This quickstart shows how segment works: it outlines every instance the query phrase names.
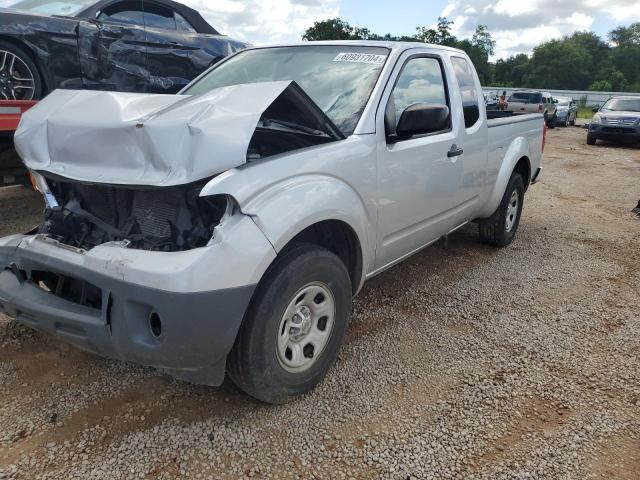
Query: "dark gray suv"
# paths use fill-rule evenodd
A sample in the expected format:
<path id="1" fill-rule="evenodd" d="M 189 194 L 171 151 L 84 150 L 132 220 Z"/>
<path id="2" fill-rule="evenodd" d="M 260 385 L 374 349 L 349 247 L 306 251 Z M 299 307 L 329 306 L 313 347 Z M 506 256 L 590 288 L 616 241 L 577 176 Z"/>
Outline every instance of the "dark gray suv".
<path id="1" fill-rule="evenodd" d="M 591 145 L 595 145 L 598 139 L 619 142 L 623 141 L 630 142 L 640 142 L 640 97 L 624 97 L 620 96 L 609 99 L 595 114 L 588 128 L 587 140 L 587 144 Z"/>

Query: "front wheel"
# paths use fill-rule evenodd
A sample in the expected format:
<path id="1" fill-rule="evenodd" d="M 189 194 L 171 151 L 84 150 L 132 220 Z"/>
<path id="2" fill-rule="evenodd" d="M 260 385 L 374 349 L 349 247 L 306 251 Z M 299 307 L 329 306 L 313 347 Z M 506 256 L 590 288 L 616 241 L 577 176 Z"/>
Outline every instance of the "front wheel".
<path id="1" fill-rule="evenodd" d="M 0 40 L 0 100 L 39 100 L 43 95 L 44 89 L 43 82 L 37 67 L 28 54 L 22 49 L 10 43 Z"/>
<path id="2" fill-rule="evenodd" d="M 549 129 L 553 129 L 556 128 L 558 119 L 557 118 L 557 117 L 554 113 L 554 116 L 549 120 L 549 124 L 548 125 Z"/>
<path id="3" fill-rule="evenodd" d="M 587 134 L 587 141 L 586 139 L 587 144 L 592 146 L 595 145 L 596 145 L 597 139 L 598 138 L 591 134 Z"/>
<path id="4" fill-rule="evenodd" d="M 322 380 L 335 361 L 346 331 L 352 304 L 352 290 L 350 278 L 343 262 L 331 252 L 323 248 L 308 244 L 300 244 L 282 252 L 261 281 L 250 305 L 227 363 L 227 372 L 236 385 L 251 396 L 268 403 L 279 404 L 285 403 L 309 391 Z"/>
<path id="5" fill-rule="evenodd" d="M 509 245 L 514 239 L 519 223 L 523 206 L 524 194 L 524 183 L 522 178 L 518 173 L 514 172 L 511 177 L 499 206 L 492 216 L 478 223 L 480 240 L 485 243 L 495 246 L 502 247 Z"/>

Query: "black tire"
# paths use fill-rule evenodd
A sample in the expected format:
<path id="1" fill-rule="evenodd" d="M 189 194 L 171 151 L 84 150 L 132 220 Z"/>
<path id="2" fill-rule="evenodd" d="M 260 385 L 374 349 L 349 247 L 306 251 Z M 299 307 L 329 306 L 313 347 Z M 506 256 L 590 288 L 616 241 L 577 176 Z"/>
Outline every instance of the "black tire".
<path id="1" fill-rule="evenodd" d="M 511 177 L 499 206 L 492 216 L 478 223 L 480 240 L 484 243 L 499 247 L 504 247 L 509 245 L 513 240 L 518 228 L 523 206 L 524 196 L 524 183 L 522 178 L 518 173 L 514 172 Z M 518 196 L 518 202 L 516 211 L 510 214 L 510 228 L 508 228 L 507 217 L 514 193 L 515 191 Z"/>
<path id="2" fill-rule="evenodd" d="M 570 126 L 575 126 L 576 122 L 576 118 L 574 116 L 574 119 L 568 122 Z"/>
<path id="3" fill-rule="evenodd" d="M 347 329 L 352 307 L 352 285 L 345 265 L 336 255 L 325 249 L 311 244 L 299 244 L 282 252 L 260 282 L 248 310 L 227 363 L 227 372 L 232 380 L 241 390 L 262 401 L 274 404 L 282 404 L 308 392 L 321 381 L 335 361 Z M 285 332 L 288 324 L 281 324 L 287 308 L 303 288 L 314 283 L 318 283 L 328 288 L 333 297 L 335 312 L 332 329 L 320 355 L 306 370 L 295 372 L 286 370 L 278 353 L 277 346 L 279 331 Z"/>
<path id="4" fill-rule="evenodd" d="M 587 138 L 586 143 L 589 145 L 596 145 L 597 139 L 597 137 L 591 134 L 587 134 Z"/>
<path id="5" fill-rule="evenodd" d="M 46 90 L 42 77 L 38 68 L 32 59 L 30 55 L 27 54 L 25 50 L 9 42 L 0 40 L 0 52 L 7 52 L 17 57 L 28 69 L 33 79 L 33 89 L 26 90 L 22 89 L 20 90 L 24 95 L 17 95 L 15 99 L 20 100 L 39 100 L 44 97 Z M 13 100 L 12 95 L 0 88 L 0 100 L 4 100 L 6 99 Z M 24 81 L 21 85 L 28 85 Z M 0 54 L 0 59 L 2 58 L 2 54 Z M 5 98 L 5 94 L 8 98 Z"/>
<path id="6" fill-rule="evenodd" d="M 554 113 L 554 115 L 549 121 L 548 127 L 549 129 L 553 129 L 556 128 L 557 124 L 557 117 Z"/>

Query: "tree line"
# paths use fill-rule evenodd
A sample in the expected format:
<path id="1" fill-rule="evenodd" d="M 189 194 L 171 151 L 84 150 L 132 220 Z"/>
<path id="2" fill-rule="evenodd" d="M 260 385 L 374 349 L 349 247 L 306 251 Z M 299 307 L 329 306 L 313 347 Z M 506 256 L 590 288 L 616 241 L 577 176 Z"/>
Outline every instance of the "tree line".
<path id="1" fill-rule="evenodd" d="M 355 27 L 338 18 L 315 22 L 303 35 L 303 40 L 377 40 L 423 42 L 454 47 L 466 51 L 476 67 L 481 83 L 486 86 L 495 85 L 507 87 L 519 87 L 544 89 L 610 91 L 625 91 L 640 92 L 640 22 L 627 27 L 621 26 L 608 33 L 606 41 L 593 32 L 576 32 L 569 36 L 543 43 L 534 48 L 531 55 L 519 54 L 492 62 L 488 59 L 494 54 L 495 42 L 486 25 L 479 25 L 471 39 L 459 39 L 451 33 L 453 22 L 444 17 L 439 17 L 436 28 L 418 27 L 413 35 L 394 36 L 390 34 L 380 35 L 372 32 L 367 28 Z"/>

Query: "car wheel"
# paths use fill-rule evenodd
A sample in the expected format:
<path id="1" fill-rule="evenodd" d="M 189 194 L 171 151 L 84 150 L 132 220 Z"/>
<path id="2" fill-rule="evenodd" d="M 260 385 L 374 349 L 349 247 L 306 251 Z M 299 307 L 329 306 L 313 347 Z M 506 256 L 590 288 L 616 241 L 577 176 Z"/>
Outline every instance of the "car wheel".
<path id="1" fill-rule="evenodd" d="M 576 121 L 576 117 L 574 115 L 573 120 L 570 120 L 569 123 L 570 126 L 575 126 Z"/>
<path id="2" fill-rule="evenodd" d="M 554 115 L 549 121 L 548 127 L 551 129 L 552 129 L 556 128 L 557 124 L 557 117 L 554 113 Z"/>
<path id="3" fill-rule="evenodd" d="M 227 362 L 227 371 L 230 377 L 239 388 L 250 395 L 267 403 L 280 404 L 285 403 L 309 391 L 322 380 L 336 358 L 347 328 L 352 305 L 352 285 L 344 263 L 333 253 L 323 248 L 308 244 L 299 244 L 282 252 L 261 281 L 253 298 Z"/>
<path id="4" fill-rule="evenodd" d="M 597 137 L 591 134 L 587 134 L 587 144 L 590 145 L 596 145 L 597 139 Z"/>
<path id="5" fill-rule="evenodd" d="M 44 91 L 42 79 L 37 67 L 28 54 L 20 48 L 10 43 L 0 40 L 0 100 L 37 100 L 41 98 Z"/>
<path id="6" fill-rule="evenodd" d="M 523 206 L 524 194 L 524 183 L 522 178 L 518 173 L 514 172 L 511 177 L 499 206 L 492 216 L 478 223 L 480 240 L 485 243 L 495 246 L 502 247 L 509 245 L 513 240 L 518 228 Z"/>

